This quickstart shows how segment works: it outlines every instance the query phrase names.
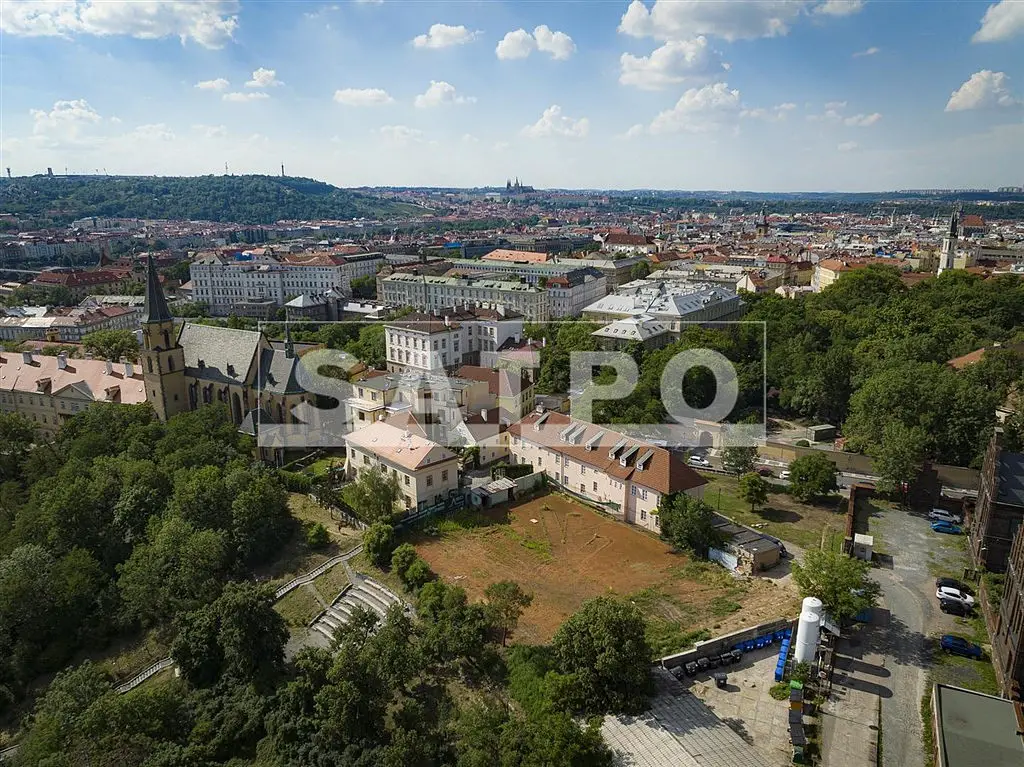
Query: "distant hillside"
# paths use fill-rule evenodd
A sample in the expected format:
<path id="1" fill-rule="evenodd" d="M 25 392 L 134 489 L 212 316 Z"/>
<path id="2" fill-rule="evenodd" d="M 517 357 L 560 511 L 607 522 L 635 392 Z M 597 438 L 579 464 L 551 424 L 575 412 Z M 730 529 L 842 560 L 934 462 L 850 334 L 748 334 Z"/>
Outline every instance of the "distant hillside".
<path id="1" fill-rule="evenodd" d="M 269 224 L 282 219 L 347 219 L 361 217 L 380 219 L 410 218 L 427 212 L 416 206 L 382 199 L 368 194 L 351 192 L 312 179 L 251 175 L 233 176 L 171 177 L 35 176 L 0 180 L 0 212 L 42 217 L 62 223 L 89 216 L 203 220 L 249 224 Z"/>

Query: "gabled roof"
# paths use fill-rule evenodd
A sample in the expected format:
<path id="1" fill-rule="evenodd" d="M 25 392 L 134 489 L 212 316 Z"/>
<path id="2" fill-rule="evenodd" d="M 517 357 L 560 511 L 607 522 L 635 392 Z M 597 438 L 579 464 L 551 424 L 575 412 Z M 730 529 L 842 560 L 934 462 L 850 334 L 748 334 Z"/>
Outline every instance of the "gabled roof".
<path id="1" fill-rule="evenodd" d="M 414 471 L 436 463 L 457 458 L 454 453 L 441 445 L 416 434 L 393 426 L 382 420 L 346 435 L 346 443 L 364 452 L 375 455 L 379 458 L 407 469 Z"/>
<path id="2" fill-rule="evenodd" d="M 509 433 L 526 441 L 542 445 L 547 449 L 599 470 L 620 481 L 630 481 L 664 494 L 683 491 L 704 485 L 707 481 L 670 451 L 623 435 L 605 427 L 573 419 L 561 413 L 549 411 L 542 414 L 533 412 L 508 428 Z M 573 444 L 561 441 L 560 435 L 571 423 L 584 427 L 582 432 L 574 432 Z M 636 461 L 651 452 L 643 470 L 637 470 Z M 626 466 L 622 466 L 620 460 L 627 455 Z M 617 446 L 614 457 L 610 457 L 610 451 Z M 540 427 L 535 426 L 542 419 Z"/>
<path id="3" fill-rule="evenodd" d="M 187 375 L 199 379 L 228 384 L 243 384 L 247 379 L 261 344 L 262 332 L 216 327 L 184 322 L 177 342 L 183 347 Z"/>

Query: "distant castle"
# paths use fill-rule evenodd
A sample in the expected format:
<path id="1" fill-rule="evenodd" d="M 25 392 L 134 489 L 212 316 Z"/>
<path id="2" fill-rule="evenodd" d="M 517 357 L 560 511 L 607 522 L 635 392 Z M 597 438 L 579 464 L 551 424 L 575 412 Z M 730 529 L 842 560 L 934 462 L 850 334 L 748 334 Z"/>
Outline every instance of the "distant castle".
<path id="1" fill-rule="evenodd" d="M 517 176 L 514 182 L 510 179 L 506 180 L 505 194 L 510 196 L 534 193 L 536 190 L 531 186 L 522 185 Z"/>

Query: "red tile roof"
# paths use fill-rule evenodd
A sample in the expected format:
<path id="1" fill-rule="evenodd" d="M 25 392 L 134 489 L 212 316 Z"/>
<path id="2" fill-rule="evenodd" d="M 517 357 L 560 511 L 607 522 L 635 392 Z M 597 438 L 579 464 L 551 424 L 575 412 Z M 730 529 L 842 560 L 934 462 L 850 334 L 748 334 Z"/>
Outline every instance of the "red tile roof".
<path id="1" fill-rule="evenodd" d="M 628 438 L 608 428 L 572 419 L 568 416 L 554 412 L 544 413 L 546 417 L 538 429 L 535 424 L 542 414 L 534 412 L 508 427 L 509 433 L 526 441 L 542 445 L 547 449 L 593 467 L 621 481 L 630 481 L 664 494 L 684 491 L 706 484 L 706 480 L 670 451 L 642 441 Z M 571 445 L 561 441 L 560 435 L 571 422 L 586 426 L 584 433 Z M 618 457 L 625 454 L 633 446 L 639 446 L 623 468 Z M 635 462 L 648 452 L 653 452 L 642 470 L 637 470 Z M 609 450 L 624 439 L 626 444 L 616 454 L 616 458 L 609 458 Z M 587 450 L 586 443 L 600 434 L 600 437 L 591 450 Z"/>

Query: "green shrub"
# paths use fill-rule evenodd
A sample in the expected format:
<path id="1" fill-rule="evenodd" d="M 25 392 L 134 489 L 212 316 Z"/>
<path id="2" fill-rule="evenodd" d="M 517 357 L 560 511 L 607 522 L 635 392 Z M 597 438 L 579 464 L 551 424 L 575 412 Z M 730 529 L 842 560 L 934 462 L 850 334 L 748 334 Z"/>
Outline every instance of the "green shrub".
<path id="1" fill-rule="evenodd" d="M 312 548 L 317 549 L 325 547 L 329 542 L 329 535 L 327 529 L 320 523 L 316 523 L 307 529 L 306 534 L 307 544 Z"/>
<path id="2" fill-rule="evenodd" d="M 394 546 L 394 530 L 392 526 L 383 522 L 376 522 L 363 532 L 363 543 L 365 552 L 372 563 L 379 567 L 383 567 L 389 562 Z"/>
<path id="3" fill-rule="evenodd" d="M 772 698 L 780 701 L 789 699 L 790 693 L 790 685 L 786 682 L 780 682 L 775 684 L 770 688 L 769 693 Z"/>
<path id="4" fill-rule="evenodd" d="M 414 560 L 408 567 L 403 581 L 410 590 L 416 591 L 436 577 L 426 561 L 417 556 Z"/>
<path id="5" fill-rule="evenodd" d="M 410 567 L 417 559 L 417 554 L 414 547 L 408 543 L 403 543 L 396 548 L 392 554 L 391 561 L 391 569 L 404 583 L 408 571 Z"/>
<path id="6" fill-rule="evenodd" d="M 279 469 L 278 474 L 285 488 L 291 492 L 304 493 L 308 493 L 312 486 L 312 478 L 305 474 L 298 472 L 290 471 L 283 469 Z"/>
<path id="7" fill-rule="evenodd" d="M 798 447 L 810 447 L 810 443 L 809 441 L 805 439 L 801 439 L 794 443 Z"/>

